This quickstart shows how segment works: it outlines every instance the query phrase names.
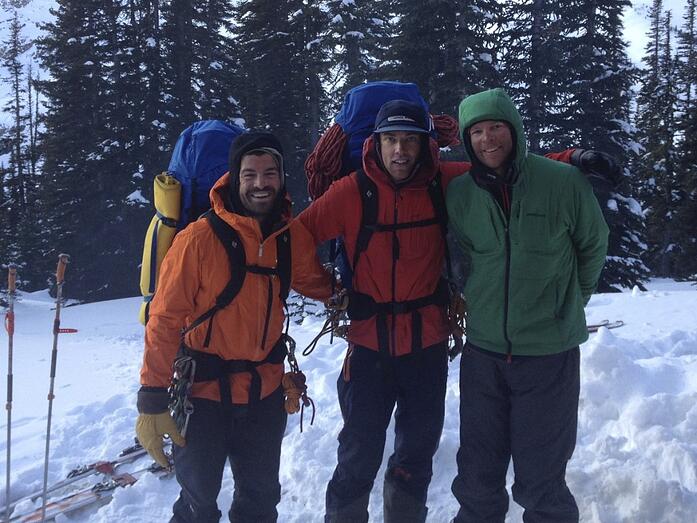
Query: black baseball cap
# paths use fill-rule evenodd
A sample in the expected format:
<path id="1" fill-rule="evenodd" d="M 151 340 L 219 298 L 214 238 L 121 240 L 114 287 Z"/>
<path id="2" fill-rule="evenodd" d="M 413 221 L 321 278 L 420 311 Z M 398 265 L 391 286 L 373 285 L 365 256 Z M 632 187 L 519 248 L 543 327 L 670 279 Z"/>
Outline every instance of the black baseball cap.
<path id="1" fill-rule="evenodd" d="M 379 133 L 391 131 L 404 131 L 428 134 L 432 129 L 432 122 L 430 116 L 423 106 L 419 104 L 405 100 L 392 100 L 383 104 L 378 112 L 375 122 L 374 133 Z"/>

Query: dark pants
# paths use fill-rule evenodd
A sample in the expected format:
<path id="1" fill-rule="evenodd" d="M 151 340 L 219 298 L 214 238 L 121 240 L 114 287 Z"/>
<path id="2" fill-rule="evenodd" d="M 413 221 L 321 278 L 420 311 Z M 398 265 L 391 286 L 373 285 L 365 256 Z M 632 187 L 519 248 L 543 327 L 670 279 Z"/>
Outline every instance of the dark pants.
<path id="1" fill-rule="evenodd" d="M 395 449 L 389 459 L 385 479 L 384 494 L 385 522 L 421 522 L 425 520 L 427 491 L 432 475 L 432 457 L 437 449 L 443 426 L 445 393 L 447 378 L 447 350 L 445 343 L 405 356 L 391 359 L 364 347 L 356 346 L 350 349 L 344 369 L 338 380 L 338 393 L 344 424 L 339 436 L 338 463 L 327 489 L 325 522 L 367 522 L 369 494 L 382 461 L 387 429 L 396 403 L 395 422 Z"/>
<path id="2" fill-rule="evenodd" d="M 455 523 L 503 523 L 509 502 L 506 488 L 506 474 L 511 457 L 514 469 L 513 499 L 524 508 L 523 520 L 527 523 L 578 522 L 579 512 L 575 501 L 565 482 L 566 465 L 573 453 L 576 442 L 580 378 L 579 373 L 579 351 L 577 347 L 558 354 L 536 357 L 514 357 L 511 363 L 484 351 L 468 348 L 462 354 L 460 374 L 460 448 L 457 455 L 458 474 L 453 483 L 452 490 L 460 505 Z"/>
<path id="3" fill-rule="evenodd" d="M 221 516 L 216 502 L 220 489 L 225 462 L 229 459 L 234 481 L 234 493 L 229 515 L 230 522 L 249 523 L 275 522 L 277 518 L 276 506 L 280 500 L 279 468 L 281 444 L 286 424 L 286 414 L 283 404 L 282 388 L 250 408 L 237 406 L 223 407 L 221 403 L 202 399 L 193 399 L 194 409 L 188 428 L 185 447 L 174 446 L 174 457 L 177 480 L 181 487 L 180 495 L 173 507 L 173 516 L 169 523 L 199 523 L 218 522 Z"/>

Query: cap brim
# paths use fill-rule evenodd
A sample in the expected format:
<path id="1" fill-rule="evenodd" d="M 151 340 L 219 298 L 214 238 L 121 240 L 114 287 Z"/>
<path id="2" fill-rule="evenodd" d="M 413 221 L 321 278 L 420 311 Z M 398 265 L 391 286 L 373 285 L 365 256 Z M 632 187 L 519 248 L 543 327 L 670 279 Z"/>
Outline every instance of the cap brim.
<path id="1" fill-rule="evenodd" d="M 402 131 L 420 133 L 425 134 L 429 134 L 429 132 L 420 127 L 415 126 L 411 126 L 403 124 L 395 124 L 393 125 L 388 125 L 374 130 L 375 133 L 379 133 L 393 131 Z"/>

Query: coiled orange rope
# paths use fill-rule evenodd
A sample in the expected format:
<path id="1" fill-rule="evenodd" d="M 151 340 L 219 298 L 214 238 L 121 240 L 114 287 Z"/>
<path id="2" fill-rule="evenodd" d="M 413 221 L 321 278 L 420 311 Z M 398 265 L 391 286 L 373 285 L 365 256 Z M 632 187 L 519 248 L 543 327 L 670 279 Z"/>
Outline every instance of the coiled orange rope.
<path id="1" fill-rule="evenodd" d="M 342 173 L 342 167 L 343 153 L 348 139 L 342 128 L 337 124 L 333 124 L 323 134 L 306 160 L 304 166 L 305 171 L 308 181 L 308 193 L 313 200 L 319 197 L 328 189 L 332 182 L 339 178 Z M 458 123 L 456 119 L 447 115 L 437 115 L 432 117 L 439 147 L 453 146 L 460 143 L 458 136 Z"/>

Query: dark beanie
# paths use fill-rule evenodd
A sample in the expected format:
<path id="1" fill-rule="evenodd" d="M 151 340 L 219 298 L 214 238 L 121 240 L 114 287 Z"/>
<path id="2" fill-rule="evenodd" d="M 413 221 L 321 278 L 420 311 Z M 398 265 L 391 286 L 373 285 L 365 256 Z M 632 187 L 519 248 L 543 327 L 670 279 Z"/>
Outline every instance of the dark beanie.
<path id="1" fill-rule="evenodd" d="M 230 198 L 234 211 L 244 214 L 244 209 L 239 199 L 239 191 L 240 181 L 239 176 L 241 163 L 243 156 L 254 151 L 266 152 L 272 156 L 277 161 L 281 178 L 281 185 L 282 189 L 279 193 L 279 199 L 284 198 L 286 193 L 285 188 L 285 174 L 283 168 L 283 149 L 279 140 L 271 133 L 260 131 L 248 131 L 236 137 L 233 141 L 230 148 L 228 165 L 230 174 Z"/>

